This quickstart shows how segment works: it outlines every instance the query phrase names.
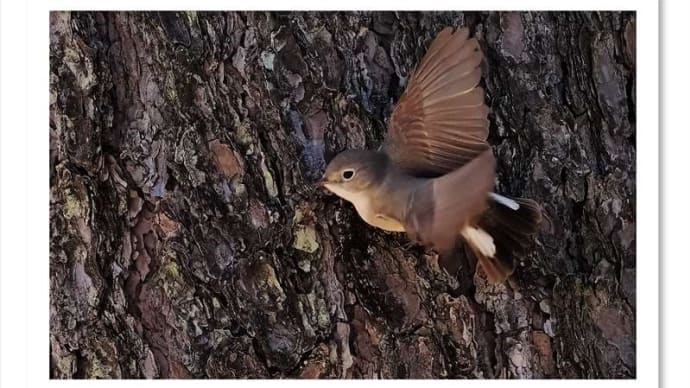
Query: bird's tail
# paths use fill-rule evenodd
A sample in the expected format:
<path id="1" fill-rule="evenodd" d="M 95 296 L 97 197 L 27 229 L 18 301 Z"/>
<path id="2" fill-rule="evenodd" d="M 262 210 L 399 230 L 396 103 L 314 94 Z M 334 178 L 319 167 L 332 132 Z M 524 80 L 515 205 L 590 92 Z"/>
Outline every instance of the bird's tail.
<path id="1" fill-rule="evenodd" d="M 534 235 L 538 232 L 544 217 L 542 209 L 534 200 L 522 198 L 511 198 L 491 193 L 488 203 L 489 207 L 482 217 L 476 228 L 466 228 L 463 234 L 470 251 L 484 270 L 490 282 L 498 283 L 503 281 L 512 274 L 516 266 L 517 259 L 525 254 L 532 245 Z"/>

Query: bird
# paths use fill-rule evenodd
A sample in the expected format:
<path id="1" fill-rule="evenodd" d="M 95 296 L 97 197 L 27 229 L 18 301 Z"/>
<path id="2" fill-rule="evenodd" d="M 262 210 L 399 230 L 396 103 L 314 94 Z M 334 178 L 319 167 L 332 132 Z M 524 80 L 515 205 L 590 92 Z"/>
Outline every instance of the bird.
<path id="1" fill-rule="evenodd" d="M 384 141 L 377 150 L 352 149 L 341 152 L 330 161 L 317 184 L 352 204 L 361 218 L 370 225 L 391 232 L 405 232 L 412 242 L 420 244 L 437 252 L 439 265 L 451 274 L 461 267 L 457 252 L 461 248 L 472 257 L 475 272 L 481 267 L 490 283 L 502 283 L 514 272 L 518 258 L 527 253 L 543 219 L 543 209 L 532 199 L 506 196 L 494 193 L 495 159 L 487 139 L 489 131 L 488 109 L 481 85 L 483 54 L 476 37 L 469 38 L 469 28 L 446 27 L 438 33 L 409 79 L 406 87 L 392 112 Z"/>

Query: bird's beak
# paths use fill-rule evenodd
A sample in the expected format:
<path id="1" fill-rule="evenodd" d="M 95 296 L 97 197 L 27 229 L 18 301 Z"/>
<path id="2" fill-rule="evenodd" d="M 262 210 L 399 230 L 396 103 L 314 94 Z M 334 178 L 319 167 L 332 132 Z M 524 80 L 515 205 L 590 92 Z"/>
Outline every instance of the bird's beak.
<path id="1" fill-rule="evenodd" d="M 324 193 L 329 194 L 331 194 L 331 191 L 326 188 L 325 185 L 329 183 L 331 183 L 324 177 L 323 177 L 318 180 L 318 181 L 314 183 L 314 188 L 319 189 L 321 189 Z"/>

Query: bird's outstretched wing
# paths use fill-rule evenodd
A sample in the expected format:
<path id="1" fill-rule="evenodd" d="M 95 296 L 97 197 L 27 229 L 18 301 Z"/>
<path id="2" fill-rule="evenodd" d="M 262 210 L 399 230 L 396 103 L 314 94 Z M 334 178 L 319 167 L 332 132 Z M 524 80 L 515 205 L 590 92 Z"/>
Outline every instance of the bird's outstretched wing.
<path id="1" fill-rule="evenodd" d="M 451 27 L 447 27 L 438 34 L 412 76 L 391 117 L 383 149 L 392 161 L 413 175 L 422 176 L 439 176 L 463 166 L 490 147 L 486 140 L 488 133 L 487 107 L 484 102 L 484 90 L 477 86 L 481 77 L 480 65 L 483 55 L 475 38 L 468 39 L 469 31 L 466 27 L 453 32 Z"/>

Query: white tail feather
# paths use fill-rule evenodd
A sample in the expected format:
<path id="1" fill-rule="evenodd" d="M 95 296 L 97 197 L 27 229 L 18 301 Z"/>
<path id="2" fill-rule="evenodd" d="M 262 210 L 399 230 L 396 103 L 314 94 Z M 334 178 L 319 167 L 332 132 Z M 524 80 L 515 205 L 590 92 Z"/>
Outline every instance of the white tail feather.
<path id="1" fill-rule="evenodd" d="M 494 257 L 496 251 L 496 247 L 493 240 L 492 236 L 490 235 L 482 229 L 469 226 L 465 226 L 461 231 L 462 236 L 465 238 L 468 243 L 472 245 L 483 255 L 489 257 Z"/>
<path id="2" fill-rule="evenodd" d="M 489 193 L 489 197 L 495 201 L 513 210 L 517 210 L 521 207 L 520 206 L 517 202 L 512 199 L 505 197 L 495 193 Z"/>

